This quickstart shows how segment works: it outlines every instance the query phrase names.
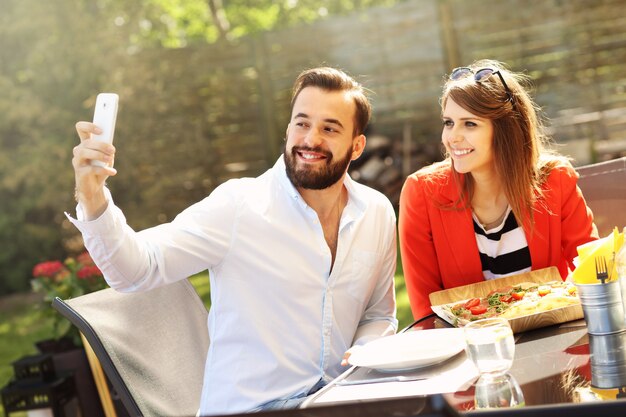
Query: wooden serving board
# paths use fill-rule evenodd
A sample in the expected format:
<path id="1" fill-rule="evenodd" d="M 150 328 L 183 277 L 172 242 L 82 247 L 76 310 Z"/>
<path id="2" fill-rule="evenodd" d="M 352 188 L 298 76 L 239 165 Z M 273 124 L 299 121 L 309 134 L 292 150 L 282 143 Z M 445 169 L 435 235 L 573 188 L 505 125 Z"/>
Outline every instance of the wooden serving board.
<path id="1" fill-rule="evenodd" d="M 440 305 L 467 299 L 474 297 L 481 297 L 485 296 L 491 291 L 500 288 L 525 282 L 545 283 L 545 282 L 561 280 L 561 277 L 556 266 L 547 268 L 491 280 L 482 281 L 477 283 L 447 289 L 431 293 L 429 297 L 432 305 Z"/>
<path id="2" fill-rule="evenodd" d="M 508 319 L 513 332 L 517 333 L 533 329 L 549 326 L 554 324 L 565 323 L 571 321 L 580 319 L 584 317 L 581 304 L 578 304 L 559 308 L 543 312 L 512 319 Z"/>
<path id="3" fill-rule="evenodd" d="M 543 269 L 467 285 L 434 292 L 429 295 L 431 305 L 436 306 L 462 301 L 470 298 L 486 296 L 491 291 L 500 288 L 525 282 L 542 283 L 553 281 L 561 280 L 561 277 L 556 267 L 551 267 Z M 583 318 L 583 313 L 581 304 L 564 307 L 544 312 L 529 315 L 508 320 L 514 333 L 515 333 L 559 323 L 562 323 Z M 442 317 L 447 321 L 447 317 Z"/>

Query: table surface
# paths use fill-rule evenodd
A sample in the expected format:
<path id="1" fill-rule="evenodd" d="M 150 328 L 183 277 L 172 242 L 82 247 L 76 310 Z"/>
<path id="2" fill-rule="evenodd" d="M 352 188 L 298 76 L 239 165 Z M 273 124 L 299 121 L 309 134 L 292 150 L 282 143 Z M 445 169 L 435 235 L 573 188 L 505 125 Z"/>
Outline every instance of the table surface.
<path id="1" fill-rule="evenodd" d="M 595 409 L 603 415 L 626 415 L 626 332 L 602 336 L 588 335 L 584 320 L 579 320 L 515 334 L 516 346 L 514 362 L 509 372 L 520 385 L 525 401 L 525 407 L 515 409 L 515 414 L 522 412 L 527 415 L 551 415 L 556 407 L 561 411 L 567 410 L 568 417 L 585 414 Z M 474 409 L 474 383 L 466 390 L 449 393 L 444 393 L 443 397 L 452 408 L 461 413 L 479 414 Z M 359 368 L 352 368 L 304 403 L 303 407 L 311 409 L 328 403 L 315 403 L 323 396 L 328 394 L 330 390 L 337 389 L 336 381 L 342 379 L 349 380 Z M 451 327 L 448 323 L 433 315 L 414 323 L 406 331 L 418 331 L 427 329 Z M 501 409 L 504 415 L 510 414 L 513 409 Z M 494 412 L 490 410 L 488 415 L 495 416 Z M 383 391 L 385 385 L 377 384 Z M 362 389 L 368 389 L 365 383 Z M 402 396 L 408 400 L 411 396 Z"/>

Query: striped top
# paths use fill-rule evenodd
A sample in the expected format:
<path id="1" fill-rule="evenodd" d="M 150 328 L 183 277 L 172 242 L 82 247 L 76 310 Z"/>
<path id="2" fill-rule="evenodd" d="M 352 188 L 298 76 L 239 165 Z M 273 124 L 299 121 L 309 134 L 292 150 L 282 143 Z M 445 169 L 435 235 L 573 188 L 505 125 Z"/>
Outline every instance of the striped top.
<path id="1" fill-rule="evenodd" d="M 510 205 L 501 224 L 488 230 L 485 229 L 475 215 L 473 215 L 474 230 L 476 238 L 482 266 L 483 275 L 486 280 L 493 279 L 505 276 L 526 272 L 531 270 L 531 261 L 530 252 L 523 228 L 518 225 Z"/>

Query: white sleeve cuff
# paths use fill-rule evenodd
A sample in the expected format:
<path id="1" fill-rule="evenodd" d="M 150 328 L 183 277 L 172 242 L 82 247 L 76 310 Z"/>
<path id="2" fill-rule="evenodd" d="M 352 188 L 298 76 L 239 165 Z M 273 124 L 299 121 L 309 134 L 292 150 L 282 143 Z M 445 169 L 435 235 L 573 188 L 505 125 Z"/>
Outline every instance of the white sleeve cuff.
<path id="1" fill-rule="evenodd" d="M 107 206 L 105 210 L 98 218 L 91 220 L 84 220 L 86 218 L 83 207 L 78 203 L 76 207 L 76 218 L 72 217 L 68 212 L 64 213 L 68 220 L 84 235 L 92 235 L 107 232 L 105 231 L 110 230 L 115 221 L 115 213 L 116 211 L 118 216 L 121 215 L 125 223 L 125 219 L 121 211 L 114 204 L 110 191 L 105 186 L 104 190 Z"/>

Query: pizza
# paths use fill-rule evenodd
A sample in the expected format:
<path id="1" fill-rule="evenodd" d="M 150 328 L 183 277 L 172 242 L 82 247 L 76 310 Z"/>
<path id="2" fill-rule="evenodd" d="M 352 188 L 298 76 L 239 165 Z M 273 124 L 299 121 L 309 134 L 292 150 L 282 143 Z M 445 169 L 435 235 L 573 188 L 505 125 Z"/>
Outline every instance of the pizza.
<path id="1" fill-rule="evenodd" d="M 443 305 L 443 310 L 452 320 L 454 326 L 462 326 L 471 321 L 497 316 L 511 319 L 573 305 L 580 303 L 575 285 L 571 283 L 560 281 L 552 281 L 541 284 L 533 283 L 522 283 L 497 289 L 482 297 L 473 298 L 459 302 Z"/>

